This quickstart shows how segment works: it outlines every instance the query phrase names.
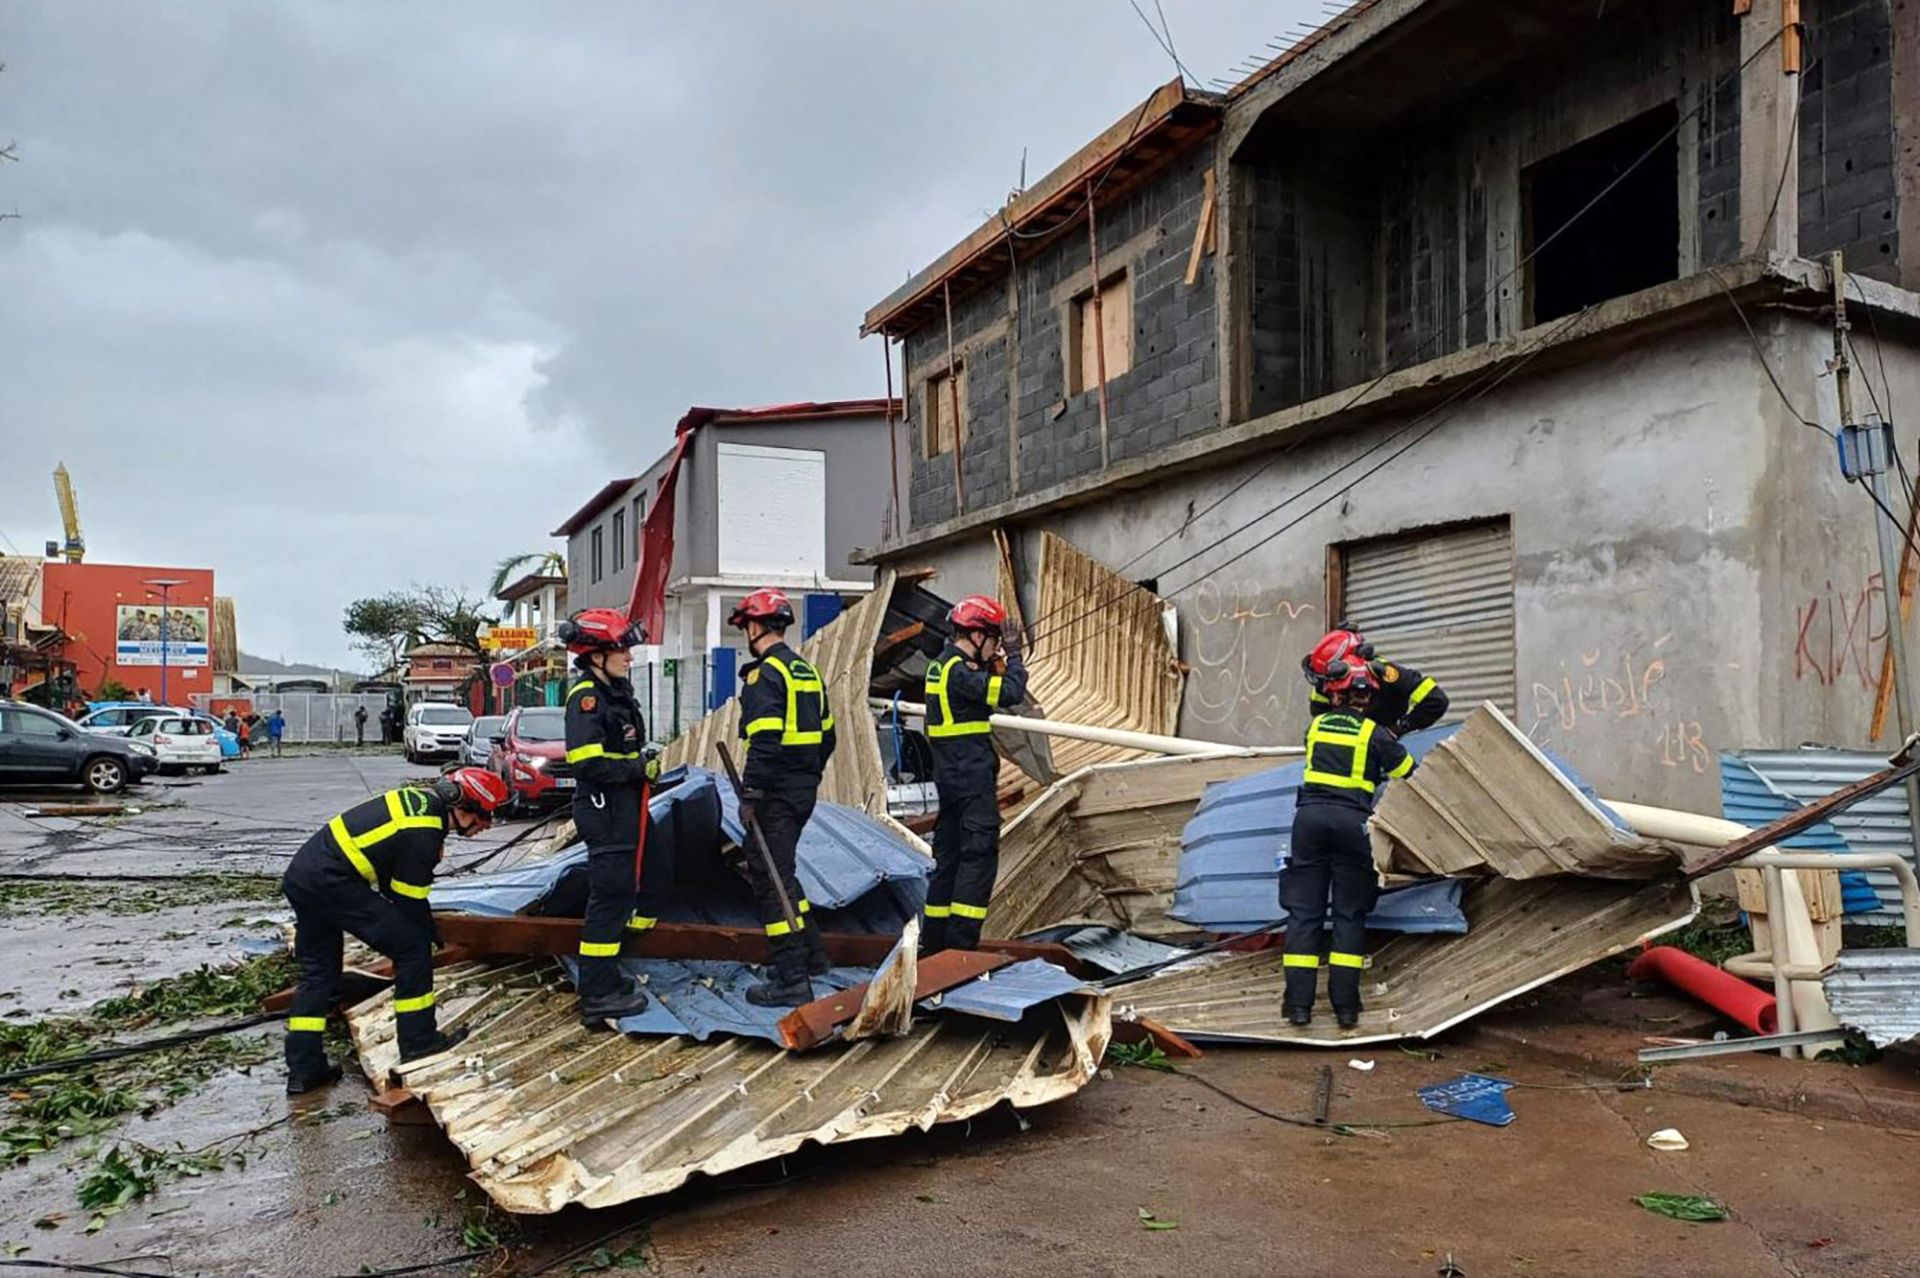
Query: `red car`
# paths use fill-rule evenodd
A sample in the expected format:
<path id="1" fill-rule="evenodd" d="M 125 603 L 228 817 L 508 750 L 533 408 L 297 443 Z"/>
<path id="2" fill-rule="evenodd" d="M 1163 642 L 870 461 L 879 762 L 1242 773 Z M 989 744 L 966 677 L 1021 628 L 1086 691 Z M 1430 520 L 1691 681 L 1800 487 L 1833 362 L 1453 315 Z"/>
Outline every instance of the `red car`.
<path id="1" fill-rule="evenodd" d="M 558 707 L 521 707 L 510 712 L 499 734 L 493 737 L 489 760 L 491 769 L 506 781 L 512 794 L 508 807 L 515 812 L 552 801 L 570 799 L 576 783 L 571 766 L 565 762 L 565 710 Z"/>

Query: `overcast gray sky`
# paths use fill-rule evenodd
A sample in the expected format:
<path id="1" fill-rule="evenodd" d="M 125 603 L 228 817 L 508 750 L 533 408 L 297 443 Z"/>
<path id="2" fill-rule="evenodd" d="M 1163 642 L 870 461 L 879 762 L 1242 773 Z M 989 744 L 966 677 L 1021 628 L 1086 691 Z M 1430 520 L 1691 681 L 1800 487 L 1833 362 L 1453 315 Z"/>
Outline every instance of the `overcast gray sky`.
<path id="1" fill-rule="evenodd" d="M 1017 180 L 1023 146 L 1036 179 L 1173 74 L 1127 0 L 701 4 L 203 0 L 187 7 L 132 0 L 0 0 L 0 143 L 16 141 L 19 161 L 0 168 L 0 233 L 0 543 L 31 554 L 59 531 L 49 472 L 62 459 L 74 474 L 91 560 L 215 568 L 218 589 L 237 598 L 241 645 L 266 657 L 352 663 L 338 620 L 349 599 L 429 579 L 482 588 L 500 556 L 550 545 L 547 532 L 611 475 L 636 471 L 664 447 L 683 408 L 881 394 L 881 351 L 855 334 L 863 310 L 987 217 Z M 1321 7 L 1317 0 L 1162 0 L 1181 59 L 1204 83 Z"/>

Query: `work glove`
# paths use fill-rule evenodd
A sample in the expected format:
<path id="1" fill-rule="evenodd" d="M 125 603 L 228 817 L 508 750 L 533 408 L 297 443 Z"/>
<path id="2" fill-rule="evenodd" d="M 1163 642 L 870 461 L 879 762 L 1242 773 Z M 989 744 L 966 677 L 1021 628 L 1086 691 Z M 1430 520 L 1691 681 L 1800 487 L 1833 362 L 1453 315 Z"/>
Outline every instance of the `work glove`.
<path id="1" fill-rule="evenodd" d="M 650 743 L 643 747 L 644 774 L 647 781 L 652 782 L 658 779 L 662 770 L 659 756 L 663 750 L 658 744 Z"/>
<path id="2" fill-rule="evenodd" d="M 763 796 L 761 792 L 756 790 L 746 790 L 741 795 L 739 805 L 739 816 L 743 827 L 750 827 L 756 823 L 757 809 L 757 803 Z"/>

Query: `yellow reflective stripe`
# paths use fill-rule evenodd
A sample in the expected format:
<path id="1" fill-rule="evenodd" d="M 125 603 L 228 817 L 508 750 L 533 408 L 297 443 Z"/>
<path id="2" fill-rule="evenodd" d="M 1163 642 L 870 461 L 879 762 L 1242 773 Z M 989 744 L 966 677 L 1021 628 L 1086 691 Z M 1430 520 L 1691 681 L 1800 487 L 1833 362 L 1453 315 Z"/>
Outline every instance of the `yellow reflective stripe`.
<path id="1" fill-rule="evenodd" d="M 1372 793 L 1376 784 L 1365 777 L 1368 747 L 1376 725 L 1372 720 L 1361 720 L 1359 730 L 1352 732 L 1323 726 L 1324 715 L 1310 726 L 1306 739 L 1307 767 L 1303 775 L 1303 782 L 1335 788 L 1356 789 Z M 1348 770 L 1345 774 L 1319 770 L 1314 767 L 1315 747 L 1322 744 L 1346 747 L 1352 752 Z"/>
<path id="2" fill-rule="evenodd" d="M 932 738 L 991 734 L 992 724 L 986 720 L 956 722 L 946 688 L 947 677 L 953 666 L 965 658 L 957 654 L 944 663 L 934 663 L 929 666 L 926 682 L 926 689 L 929 707 L 938 707 L 940 722 L 935 724 L 930 716 L 925 728 L 927 737 Z M 992 702 L 997 696 L 997 689 L 990 683 L 989 697 Z"/>
<path id="3" fill-rule="evenodd" d="M 1430 677 L 1425 677 L 1409 697 L 1409 708 L 1419 705 L 1436 687 L 1436 681 Z"/>
<path id="4" fill-rule="evenodd" d="M 620 954 L 621 946 L 620 941 L 606 942 L 590 942 L 583 939 L 579 945 L 579 954 L 583 957 L 616 957 Z"/>
<path id="5" fill-rule="evenodd" d="M 810 913 L 812 907 L 809 900 L 803 896 L 799 901 L 797 907 L 798 914 L 805 915 Z"/>
<path id="6" fill-rule="evenodd" d="M 927 735 L 934 738 L 957 736 L 990 734 L 993 730 L 990 722 L 982 720 L 959 723 L 947 723 L 936 726 L 928 726 Z"/>
<path id="7" fill-rule="evenodd" d="M 785 920 L 765 924 L 765 934 L 769 937 L 777 937 L 789 934 L 794 930 Z"/>
<path id="8" fill-rule="evenodd" d="M 287 1027 L 288 1032 L 304 1032 L 323 1033 L 326 1028 L 326 1018 L 322 1016 L 293 1016 L 288 1018 Z"/>
<path id="9" fill-rule="evenodd" d="M 986 906 L 977 906 L 956 902 L 951 905 L 952 915 L 974 920 L 986 920 L 988 911 Z"/>
<path id="10" fill-rule="evenodd" d="M 1289 968 L 1306 968 L 1317 969 L 1319 965 L 1318 955 L 1308 954 L 1285 953 L 1283 960 L 1283 966 Z"/>
<path id="11" fill-rule="evenodd" d="M 923 908 L 925 915 L 930 918 L 948 918 L 953 911 L 949 905 L 940 905 L 926 904 Z"/>
<path id="12" fill-rule="evenodd" d="M 626 925 L 627 929 L 638 932 L 650 930 L 658 924 L 658 918 L 634 915 L 630 918 Z"/>
<path id="13" fill-rule="evenodd" d="M 390 888 L 399 895 L 412 899 L 425 900 L 429 898 L 430 888 L 393 879 L 389 881 Z"/>
<path id="14" fill-rule="evenodd" d="M 1386 773 L 1387 778 L 1404 777 L 1412 771 L 1414 764 L 1413 756 L 1409 752 L 1400 763 Z"/>
<path id="15" fill-rule="evenodd" d="M 402 1014 L 423 1011 L 433 1007 L 435 1002 L 435 995 L 432 990 L 422 995 L 408 998 L 395 998 L 393 1003 L 394 1011 Z"/>
<path id="16" fill-rule="evenodd" d="M 1334 951 L 1329 953 L 1329 962 L 1330 966 L 1353 968 L 1365 968 L 1365 956 Z"/>
<path id="17" fill-rule="evenodd" d="M 377 888 L 378 878 L 373 866 L 359 850 L 353 837 L 349 834 L 341 817 L 335 817 L 329 823 L 329 830 L 343 854 L 367 883 Z"/>
<path id="18" fill-rule="evenodd" d="M 592 680 L 588 679 L 583 679 L 574 683 L 568 690 L 568 699 L 585 690 L 591 689 L 594 685 Z"/>
<path id="19" fill-rule="evenodd" d="M 590 758 L 604 757 L 606 753 L 603 745 L 598 743 L 591 743 L 583 746 L 567 749 L 565 758 L 568 763 L 577 763 Z"/>
<path id="20" fill-rule="evenodd" d="M 987 685 L 986 696 L 987 705 L 991 708 L 999 708 L 1003 685 L 1003 676 L 995 675 L 990 677 Z"/>
<path id="21" fill-rule="evenodd" d="M 765 732 L 781 732 L 785 726 L 784 721 L 777 717 L 763 717 L 749 722 L 744 729 L 744 734 L 749 737 Z"/>

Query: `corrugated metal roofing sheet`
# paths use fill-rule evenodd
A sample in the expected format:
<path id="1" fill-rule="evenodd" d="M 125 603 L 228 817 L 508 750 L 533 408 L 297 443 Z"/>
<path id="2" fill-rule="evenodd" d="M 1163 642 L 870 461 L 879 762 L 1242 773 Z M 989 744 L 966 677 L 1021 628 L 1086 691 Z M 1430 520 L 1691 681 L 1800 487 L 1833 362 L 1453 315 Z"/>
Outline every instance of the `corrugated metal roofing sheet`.
<path id="1" fill-rule="evenodd" d="M 1883 1047 L 1920 1037 L 1920 949 L 1858 949 L 1841 951 L 1834 970 L 1823 981 L 1830 1008 L 1842 1025 L 1866 1034 L 1875 1045 Z"/>
<path id="2" fill-rule="evenodd" d="M 643 982 L 651 1000 L 644 1013 L 615 1022 L 622 1033 L 650 1035 L 682 1035 L 702 1043 L 717 1033 L 752 1037 L 779 1044 L 778 1023 L 792 1008 L 758 1006 L 745 999 L 745 990 L 765 977 L 762 969 L 742 962 L 637 958 L 622 958 L 623 969 Z M 873 975 L 870 968 L 841 967 L 811 981 L 816 998 L 866 982 Z M 558 959 L 571 984 L 577 972 L 577 958 L 568 956 Z"/>
<path id="3" fill-rule="evenodd" d="M 1810 802 L 1885 768 L 1886 756 L 1873 752 L 1807 747 L 1789 751 L 1743 751 L 1737 756 L 1779 790 L 1802 803 Z M 1905 786 L 1891 786 L 1833 817 L 1830 823 L 1853 851 L 1895 851 L 1913 864 L 1915 858 Z M 1862 921 L 1898 922 L 1901 918 L 1900 896 L 1895 878 L 1887 871 L 1867 871 L 1868 878 L 1881 902 L 1881 909 L 1854 917 Z"/>
<path id="4" fill-rule="evenodd" d="M 670 1191 L 697 1173 L 718 1174 L 791 1153 L 808 1143 L 829 1144 L 890 1135 L 972 1117 L 1003 1101 L 1026 1108 L 1069 1097 L 1092 1077 L 1110 1035 L 1110 1005 L 1105 996 L 1067 996 L 1054 1016 L 1031 1015 L 1014 1025 L 958 1015 L 926 1019 L 903 1038 L 872 1038 L 804 1053 L 785 1052 L 753 1039 L 728 1036 L 703 1045 L 683 1037 L 643 1038 L 585 1030 L 578 1024 L 577 1001 L 549 962 L 499 966 L 468 964 L 443 969 L 435 978 L 444 1027 L 469 1027 L 473 1035 L 455 1051 L 398 1068 L 402 1084 L 420 1098 L 469 1162 L 474 1180 L 493 1200 L 514 1213 L 552 1213 L 572 1203 L 598 1208 Z M 350 1010 L 348 1020 L 362 1067 L 370 1077 L 385 1078 L 398 1065 L 390 990 Z"/>
<path id="5" fill-rule="evenodd" d="M 1064 945 L 1078 959 L 1113 974 L 1136 970 L 1173 958 L 1186 952 L 1184 948 L 1159 942 L 1111 927 L 1102 926 L 1068 927 L 1041 929 L 1028 935 L 1027 939 L 1050 941 Z"/>
<path id="6" fill-rule="evenodd" d="M 984 974 L 967 983 L 921 1001 L 919 1005 L 922 1010 L 969 1014 L 1007 1022 L 1017 1022 L 1032 1008 L 1070 994 L 1091 992 L 1082 980 L 1054 964 L 1041 959 L 1028 959 Z"/>
<path id="7" fill-rule="evenodd" d="M 1739 757 L 1723 752 L 1720 757 L 1723 817 L 1757 829 L 1782 818 L 1805 804 L 1785 793 Z M 1874 914 L 1883 909 L 1871 878 L 1863 871 L 1847 870 L 1840 873 L 1845 911 L 1850 914 Z M 1777 845 L 1786 849 L 1842 853 L 1853 850 L 1830 821 L 1821 821 Z"/>

